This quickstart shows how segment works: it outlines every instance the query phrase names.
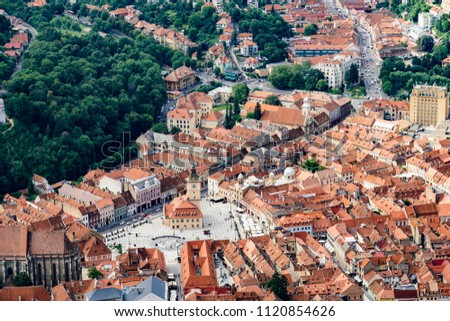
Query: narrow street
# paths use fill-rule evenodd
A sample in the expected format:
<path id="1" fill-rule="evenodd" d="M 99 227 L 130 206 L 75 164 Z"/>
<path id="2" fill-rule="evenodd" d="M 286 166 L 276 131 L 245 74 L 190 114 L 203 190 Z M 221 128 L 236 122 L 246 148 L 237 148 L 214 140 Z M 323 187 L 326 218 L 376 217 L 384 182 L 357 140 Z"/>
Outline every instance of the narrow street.
<path id="1" fill-rule="evenodd" d="M 241 73 L 241 74 L 244 79 L 244 81 L 248 80 L 248 76 L 246 74 L 242 69 L 238 60 L 235 54 L 234 49 L 236 47 L 232 46 L 230 50 L 230 55 L 234 64 L 236 65 L 238 69 Z"/>
<path id="2" fill-rule="evenodd" d="M 35 39 L 38 33 L 35 28 L 30 25 L 27 23 L 23 22 L 22 24 L 29 32 L 31 36 L 30 39 L 27 50 L 30 46 L 31 46 Z M 10 118 L 8 118 L 5 111 L 4 102 L 5 101 L 1 100 L 0 112 L 4 117 L 10 124 L 11 126 L 2 133 L 3 134 L 4 134 L 13 129 L 14 125 L 14 119 Z M 22 65 L 23 55 L 21 55 L 16 64 L 15 69 L 13 73 L 10 78 L 13 77 L 14 73 L 18 72 L 22 70 Z M 0 94 L 2 95 L 6 95 L 8 91 L 4 88 L 0 88 Z"/>

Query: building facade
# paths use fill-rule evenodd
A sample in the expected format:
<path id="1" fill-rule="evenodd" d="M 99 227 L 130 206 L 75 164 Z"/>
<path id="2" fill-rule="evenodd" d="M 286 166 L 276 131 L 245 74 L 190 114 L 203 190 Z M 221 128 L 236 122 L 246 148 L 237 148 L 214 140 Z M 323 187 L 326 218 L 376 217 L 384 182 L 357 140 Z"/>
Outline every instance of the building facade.
<path id="1" fill-rule="evenodd" d="M 436 22 L 436 17 L 432 14 L 428 12 L 423 12 L 418 14 L 418 25 L 422 28 L 428 30 L 432 29 L 434 26 Z"/>
<path id="2" fill-rule="evenodd" d="M 160 182 L 155 175 L 151 175 L 140 179 L 129 182 L 130 191 L 134 198 L 136 202 L 136 210 L 138 213 L 146 210 L 160 203 L 161 195 L 161 186 Z"/>
<path id="3" fill-rule="evenodd" d="M 447 89 L 443 87 L 424 85 L 418 85 L 413 90 L 410 96 L 410 120 L 411 122 L 425 126 L 431 125 L 436 126 L 447 119 L 449 114 L 448 108 L 449 106 L 449 101 Z"/>
<path id="4" fill-rule="evenodd" d="M 8 280 L 12 281 L 20 272 L 25 272 L 31 279 L 33 285 L 42 285 L 48 289 L 60 283 L 73 281 L 81 279 L 81 256 L 78 248 L 71 243 L 66 236 L 64 230 L 43 230 L 28 232 L 26 226 L 0 226 L 0 240 L 2 244 L 0 247 L 0 283 L 5 284 Z"/>
<path id="5" fill-rule="evenodd" d="M 175 91 L 182 90 L 194 84 L 196 75 L 194 71 L 190 68 L 185 66 L 181 66 L 172 72 L 164 78 L 164 82 L 165 86 L 168 91 Z"/>

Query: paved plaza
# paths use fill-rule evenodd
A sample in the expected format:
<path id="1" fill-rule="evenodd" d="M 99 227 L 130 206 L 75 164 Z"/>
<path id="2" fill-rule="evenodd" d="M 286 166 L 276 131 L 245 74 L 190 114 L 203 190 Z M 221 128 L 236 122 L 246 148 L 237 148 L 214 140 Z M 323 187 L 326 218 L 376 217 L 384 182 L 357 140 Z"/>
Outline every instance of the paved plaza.
<path id="1" fill-rule="evenodd" d="M 169 273 L 179 273 L 179 266 L 176 259 L 179 255 L 179 250 L 186 241 L 208 239 L 227 239 L 234 241 L 240 238 L 245 238 L 245 234 L 244 229 L 237 219 L 236 207 L 227 203 L 214 203 L 206 199 L 202 199 L 200 205 L 203 215 L 203 228 L 199 229 L 172 229 L 164 225 L 161 211 L 141 221 L 134 222 L 128 225 L 119 226 L 113 230 L 103 234 L 106 238 L 106 243 L 110 246 L 116 244 L 122 244 L 123 249 L 138 247 L 157 248 L 164 252 Z M 205 234 L 206 229 L 210 234 Z M 240 231 L 236 231 L 236 225 Z"/>

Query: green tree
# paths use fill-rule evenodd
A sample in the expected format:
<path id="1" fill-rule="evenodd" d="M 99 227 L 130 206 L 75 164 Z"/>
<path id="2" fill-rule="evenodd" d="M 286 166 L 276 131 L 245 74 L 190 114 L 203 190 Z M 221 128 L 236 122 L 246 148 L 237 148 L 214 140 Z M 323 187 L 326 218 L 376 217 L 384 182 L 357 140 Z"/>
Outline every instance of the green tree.
<path id="1" fill-rule="evenodd" d="M 310 159 L 309 159 L 303 163 L 302 164 L 302 168 L 311 172 L 314 173 L 322 170 L 326 168 L 320 165 L 319 164 L 316 159 L 312 158 Z"/>
<path id="2" fill-rule="evenodd" d="M 320 77 L 321 72 L 317 70 L 312 72 L 311 68 L 310 63 L 306 62 L 302 64 L 288 65 L 276 67 L 274 68 L 269 76 L 269 80 L 274 87 L 285 90 L 292 89 L 300 89 L 302 90 L 307 89 L 306 85 L 307 81 L 309 85 L 313 89 L 309 89 L 310 91 L 314 89 L 317 83 L 317 81 L 324 78 L 323 73 Z"/>
<path id="3" fill-rule="evenodd" d="M 283 275 L 280 275 L 277 270 L 272 277 L 266 284 L 265 286 L 273 293 L 282 300 L 286 302 L 289 298 L 288 291 L 288 282 L 287 278 Z"/>
<path id="4" fill-rule="evenodd" d="M 427 52 L 432 52 L 433 50 L 434 44 L 434 40 L 432 36 L 428 35 L 423 35 L 417 40 L 417 44 L 420 49 L 421 50 Z"/>
<path id="5" fill-rule="evenodd" d="M 9 19 L 4 15 L 0 15 L 0 33 L 7 35 L 11 32 L 11 24 Z"/>
<path id="6" fill-rule="evenodd" d="M 219 68 L 215 67 L 213 71 L 213 72 L 216 77 L 220 77 L 221 73 L 221 70 Z"/>
<path id="7" fill-rule="evenodd" d="M 257 102 L 253 113 L 254 117 L 254 119 L 259 120 L 262 118 L 262 113 L 261 106 L 259 102 Z"/>
<path id="8" fill-rule="evenodd" d="M 347 86 L 351 86 L 359 82 L 359 73 L 358 68 L 356 64 L 351 64 L 350 68 L 349 69 L 345 74 L 345 79 Z"/>
<path id="9" fill-rule="evenodd" d="M 226 106 L 226 113 L 224 123 L 224 127 L 227 129 L 231 129 L 234 127 L 235 121 L 233 117 L 233 114 L 231 106 L 228 103 Z"/>
<path id="10" fill-rule="evenodd" d="M 383 91 L 388 95 L 392 96 L 394 92 L 394 88 L 392 83 L 389 81 L 383 81 L 382 86 Z"/>
<path id="11" fill-rule="evenodd" d="M 330 89 L 329 88 L 327 81 L 323 79 L 321 79 L 317 82 L 316 87 L 316 89 L 319 91 L 326 92 Z"/>
<path id="12" fill-rule="evenodd" d="M 414 1 L 410 1 L 408 4 L 408 8 L 405 10 L 408 12 L 407 19 L 416 22 L 418 21 L 418 17 L 419 13 L 424 12 L 428 12 L 431 7 L 423 0 L 416 0 Z"/>
<path id="13" fill-rule="evenodd" d="M 233 115 L 240 115 L 240 108 L 239 103 L 235 100 L 233 103 Z"/>
<path id="14" fill-rule="evenodd" d="M 121 243 L 118 243 L 120 244 L 114 245 L 111 247 L 114 248 L 119 254 L 123 254 L 123 247 Z"/>
<path id="15" fill-rule="evenodd" d="M 32 285 L 32 281 L 28 274 L 25 272 L 20 272 L 14 277 L 13 282 L 14 286 L 19 287 L 30 286 Z"/>
<path id="16" fill-rule="evenodd" d="M 441 32 L 442 33 L 446 33 L 450 31 L 450 15 L 448 14 L 443 14 L 436 23 L 435 27 L 437 31 Z"/>
<path id="17" fill-rule="evenodd" d="M 103 277 L 103 274 L 95 267 L 90 267 L 88 270 L 88 277 L 91 279 L 99 279 Z"/>
<path id="18" fill-rule="evenodd" d="M 122 133 L 131 133 L 132 141 L 154 124 L 167 97 L 163 81 L 160 76 L 160 65 L 171 65 L 171 59 L 174 55 L 181 62 L 190 62 L 184 53 L 177 54 L 146 37 L 127 38 L 101 37 L 95 32 L 75 36 L 57 31 L 50 22 L 54 16 L 44 8 L 33 11 L 33 18 L 23 17 L 35 24 L 39 31 L 38 40 L 27 51 L 22 70 L 4 84 L 6 91 L 5 104 L 8 117 L 14 118 L 15 126 L 0 137 L 0 195 L 27 187 L 28 178 L 35 172 L 45 176 L 51 183 L 62 179 L 74 180 L 87 171 L 92 164 L 101 162 L 104 157 L 112 156 L 110 151 L 102 147 L 106 141 L 122 141 Z M 8 78 L 15 65 L 11 58 L 0 54 L 0 80 Z M 73 21 L 63 18 L 57 18 L 62 27 L 72 29 Z M 99 18 L 102 23 L 114 23 L 114 28 L 123 28 L 106 14 L 107 21 Z M 24 15 L 30 11 L 26 7 Z M 38 19 L 47 22 L 37 23 Z M 52 52 L 49 57 L 45 52 Z"/>
<path id="19" fill-rule="evenodd" d="M 34 193 L 35 195 L 35 191 L 32 179 L 31 178 L 28 180 L 27 191 L 29 197 L 31 197 Z"/>
<path id="20" fill-rule="evenodd" d="M 447 46 L 444 44 L 437 44 L 439 45 L 435 45 L 433 49 L 433 54 L 432 54 L 437 60 L 441 61 L 447 57 L 449 52 Z"/>
<path id="21" fill-rule="evenodd" d="M 165 123 L 159 122 L 161 123 L 157 123 L 152 126 L 152 131 L 157 133 L 168 134 L 169 132 L 167 127 Z"/>
<path id="22" fill-rule="evenodd" d="M 235 84 L 232 88 L 232 94 L 234 101 L 236 101 L 241 104 L 245 102 L 249 93 L 249 89 L 246 83 L 237 83 L 239 84 Z"/>
<path id="23" fill-rule="evenodd" d="M 309 24 L 305 27 L 304 31 L 304 35 L 307 36 L 316 35 L 318 31 L 318 26 L 315 24 Z"/>
<path id="24" fill-rule="evenodd" d="M 272 105 L 281 106 L 281 103 L 278 97 L 279 96 L 274 95 L 270 95 L 264 100 L 264 104 Z"/>
<path id="25" fill-rule="evenodd" d="M 318 90 L 317 89 L 316 87 L 320 79 L 325 79 L 325 77 L 321 70 L 315 69 L 310 69 L 309 73 L 306 79 L 305 88 L 305 89 L 310 91 L 314 90 Z"/>
<path id="26" fill-rule="evenodd" d="M 181 132 L 181 129 L 179 127 L 175 126 L 173 126 L 170 131 L 170 134 L 175 135 Z"/>

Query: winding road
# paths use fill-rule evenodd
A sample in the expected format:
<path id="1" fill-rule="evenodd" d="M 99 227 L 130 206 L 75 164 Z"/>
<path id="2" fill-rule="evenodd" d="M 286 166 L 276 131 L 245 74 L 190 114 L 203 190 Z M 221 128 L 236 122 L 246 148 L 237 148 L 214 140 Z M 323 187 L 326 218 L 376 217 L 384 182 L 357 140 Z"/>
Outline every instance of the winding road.
<path id="1" fill-rule="evenodd" d="M 22 24 L 29 32 L 31 36 L 28 46 L 28 48 L 31 46 L 35 39 L 38 33 L 34 27 L 25 22 L 22 22 Z M 14 119 L 10 118 L 7 117 L 4 109 L 4 105 L 1 112 L 5 113 L 5 117 L 7 121 L 12 125 L 1 134 L 4 134 L 11 130 L 14 126 Z M 11 76 L 11 78 L 14 74 L 22 69 L 22 60 L 23 55 L 21 55 L 16 64 L 15 70 Z M 7 94 L 7 92 L 3 87 L 1 90 L 0 88 L 0 94 L 5 95 L 3 94 Z"/>

